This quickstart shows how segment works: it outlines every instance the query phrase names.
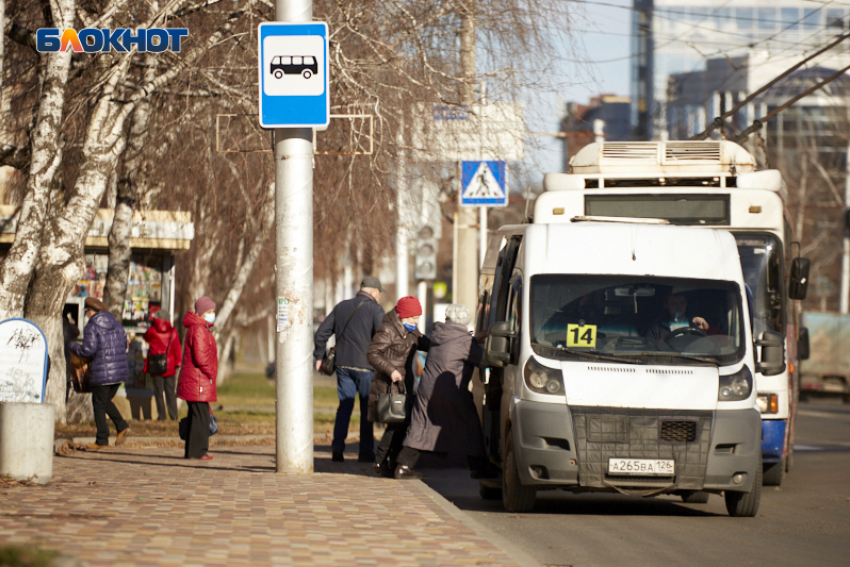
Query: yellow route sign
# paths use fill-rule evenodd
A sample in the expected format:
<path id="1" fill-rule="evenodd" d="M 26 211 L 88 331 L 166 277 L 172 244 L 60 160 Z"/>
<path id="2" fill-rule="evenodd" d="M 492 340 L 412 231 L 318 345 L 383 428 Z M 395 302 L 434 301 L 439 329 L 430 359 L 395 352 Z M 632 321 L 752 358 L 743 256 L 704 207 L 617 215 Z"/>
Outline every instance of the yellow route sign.
<path id="1" fill-rule="evenodd" d="M 568 324 L 567 329 L 567 347 L 576 347 L 595 348 L 597 335 L 597 325 L 588 325 Z"/>

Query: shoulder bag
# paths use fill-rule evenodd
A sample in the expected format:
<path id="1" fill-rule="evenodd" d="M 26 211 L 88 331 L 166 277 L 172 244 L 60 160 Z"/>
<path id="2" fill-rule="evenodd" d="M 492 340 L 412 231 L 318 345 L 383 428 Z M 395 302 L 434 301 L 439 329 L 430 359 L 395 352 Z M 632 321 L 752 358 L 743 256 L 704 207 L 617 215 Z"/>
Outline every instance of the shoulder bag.
<path id="1" fill-rule="evenodd" d="M 148 373 L 152 375 L 164 375 L 167 371 L 167 358 L 174 332 L 173 329 L 169 333 L 169 340 L 164 354 L 150 354 L 148 361 Z"/>
<path id="2" fill-rule="evenodd" d="M 378 423 L 402 423 L 407 420 L 408 406 L 408 397 L 403 379 L 400 383 L 401 393 L 393 393 L 394 382 L 390 382 L 388 392 L 379 394 L 377 401 Z"/>
<path id="3" fill-rule="evenodd" d="M 331 376 L 335 371 L 335 358 L 336 346 L 335 346 L 328 350 L 325 356 L 322 360 L 319 370 L 320 374 Z M 349 316 L 340 335 L 337 338 L 337 345 L 345 332 L 350 321 L 359 308 L 369 300 L 367 299 L 358 304 Z"/>
<path id="4" fill-rule="evenodd" d="M 91 374 L 89 363 L 89 359 L 70 353 L 71 369 L 71 381 L 73 389 L 76 393 L 88 393 L 92 392 L 90 380 Z"/>

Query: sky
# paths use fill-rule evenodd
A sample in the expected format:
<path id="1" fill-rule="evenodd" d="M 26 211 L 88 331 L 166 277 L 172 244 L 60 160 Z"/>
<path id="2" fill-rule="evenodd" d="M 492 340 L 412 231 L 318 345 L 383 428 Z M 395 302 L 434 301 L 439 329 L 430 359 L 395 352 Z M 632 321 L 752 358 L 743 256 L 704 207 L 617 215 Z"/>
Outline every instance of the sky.
<path id="1" fill-rule="evenodd" d="M 563 67 L 549 70 L 553 75 L 553 79 L 561 84 L 558 90 L 546 93 L 539 93 L 531 100 L 525 101 L 526 124 L 531 132 L 556 132 L 564 104 L 568 101 L 587 103 L 591 97 L 601 94 L 629 95 L 631 42 L 631 10 L 585 3 L 583 18 L 573 24 L 576 29 L 574 37 L 583 47 L 584 55 L 592 64 L 579 66 L 573 63 L 564 63 Z M 530 168 L 533 182 L 539 182 L 545 172 L 562 171 L 562 147 L 560 139 L 534 136 L 526 139 L 526 166 Z M 632 0 L 604 0 L 609 3 L 631 8 Z"/>

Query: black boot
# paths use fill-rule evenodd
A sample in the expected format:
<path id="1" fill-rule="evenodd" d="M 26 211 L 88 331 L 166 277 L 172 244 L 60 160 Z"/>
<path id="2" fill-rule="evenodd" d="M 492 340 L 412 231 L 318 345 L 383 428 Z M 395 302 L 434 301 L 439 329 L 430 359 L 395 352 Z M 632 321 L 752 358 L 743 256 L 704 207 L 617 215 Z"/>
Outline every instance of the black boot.
<path id="1" fill-rule="evenodd" d="M 417 480 L 423 478 L 422 474 L 415 471 L 404 465 L 398 465 L 395 470 L 393 477 L 399 480 Z"/>

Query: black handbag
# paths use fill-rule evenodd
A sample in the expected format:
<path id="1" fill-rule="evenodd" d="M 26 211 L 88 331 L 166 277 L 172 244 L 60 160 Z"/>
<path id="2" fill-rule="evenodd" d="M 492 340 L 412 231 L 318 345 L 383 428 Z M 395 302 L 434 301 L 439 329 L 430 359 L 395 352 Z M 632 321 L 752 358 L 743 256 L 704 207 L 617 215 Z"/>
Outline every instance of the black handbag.
<path id="1" fill-rule="evenodd" d="M 173 339 L 173 331 L 169 332 L 170 337 L 164 354 L 150 354 L 148 362 L 148 373 L 151 375 L 164 375 L 167 371 L 167 358 L 171 342 Z"/>
<path id="2" fill-rule="evenodd" d="M 185 441 L 188 436 L 188 417 L 180 419 L 178 426 L 178 430 L 179 438 Z M 210 422 L 209 435 L 211 436 L 217 434 L 219 430 L 218 425 L 217 419 L 211 411 L 210 416 Z"/>
<path id="3" fill-rule="evenodd" d="M 401 423 L 407 420 L 409 399 L 407 394 L 405 385 L 403 379 L 400 383 L 401 393 L 393 393 L 393 387 L 395 383 L 391 382 L 388 392 L 379 394 L 377 401 L 377 414 L 379 423 Z"/>
<path id="4" fill-rule="evenodd" d="M 322 360 L 319 369 L 319 373 L 328 376 L 332 375 L 335 371 L 335 361 L 336 345 L 328 350 L 325 356 Z M 361 302 L 352 312 L 347 319 L 342 331 L 337 339 L 338 344 L 352 318 L 357 311 L 367 300 Z"/>

